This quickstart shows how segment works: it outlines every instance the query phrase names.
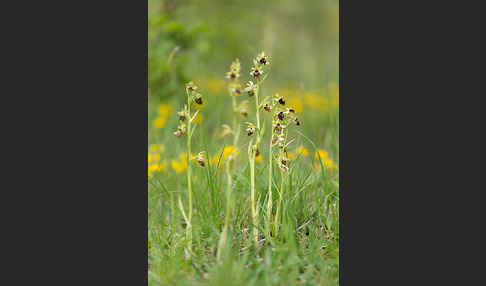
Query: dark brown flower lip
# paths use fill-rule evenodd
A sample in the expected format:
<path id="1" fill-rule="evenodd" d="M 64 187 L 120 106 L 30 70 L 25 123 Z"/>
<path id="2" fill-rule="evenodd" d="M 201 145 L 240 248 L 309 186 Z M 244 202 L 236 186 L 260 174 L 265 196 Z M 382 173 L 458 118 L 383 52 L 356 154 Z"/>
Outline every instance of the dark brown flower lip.
<path id="1" fill-rule="evenodd" d="M 195 102 L 200 105 L 204 104 L 203 103 L 202 98 L 199 97 L 195 99 Z"/>
<path id="2" fill-rule="evenodd" d="M 279 120 L 283 120 L 284 118 L 284 113 L 283 112 L 279 112 L 278 115 Z"/>
<path id="3" fill-rule="evenodd" d="M 285 100 L 283 98 L 279 98 L 278 102 L 282 105 L 285 105 Z"/>
<path id="4" fill-rule="evenodd" d="M 260 72 L 258 69 L 254 69 L 256 70 L 252 71 L 252 76 L 255 77 L 259 77 L 261 73 Z"/>

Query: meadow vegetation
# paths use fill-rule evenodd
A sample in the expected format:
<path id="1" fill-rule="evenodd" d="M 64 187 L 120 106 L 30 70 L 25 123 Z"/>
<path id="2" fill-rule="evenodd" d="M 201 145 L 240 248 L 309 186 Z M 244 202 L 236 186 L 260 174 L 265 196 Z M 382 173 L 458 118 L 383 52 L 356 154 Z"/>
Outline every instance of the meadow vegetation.
<path id="1" fill-rule="evenodd" d="M 148 285 L 339 285 L 339 102 L 337 36 L 337 1 L 310 1 L 302 4 L 298 1 L 249 1 L 245 3 L 226 1 L 171 1 L 149 0 L 149 9 L 148 204 Z"/>

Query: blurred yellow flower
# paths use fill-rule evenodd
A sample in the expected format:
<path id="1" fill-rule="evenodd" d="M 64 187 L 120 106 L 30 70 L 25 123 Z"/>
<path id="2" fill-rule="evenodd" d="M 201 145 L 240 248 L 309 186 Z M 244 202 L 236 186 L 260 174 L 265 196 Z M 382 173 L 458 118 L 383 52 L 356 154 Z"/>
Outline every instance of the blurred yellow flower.
<path id="1" fill-rule="evenodd" d="M 210 164 L 214 166 L 217 165 L 217 164 L 219 160 L 220 155 L 218 154 L 214 155 L 210 160 Z"/>
<path id="2" fill-rule="evenodd" d="M 326 150 L 322 149 L 318 149 L 315 153 L 315 157 L 318 161 L 319 159 L 319 155 L 321 159 L 323 162 L 324 160 L 324 159 L 328 158 L 328 152 Z"/>
<path id="3" fill-rule="evenodd" d="M 171 166 L 174 171 L 176 171 L 176 173 L 180 173 L 184 172 L 187 168 L 187 154 L 185 153 L 181 153 L 179 156 L 179 160 L 171 160 Z M 191 161 L 193 159 L 197 157 L 192 153 L 191 152 L 190 157 Z"/>
<path id="4" fill-rule="evenodd" d="M 171 160 L 171 166 L 173 170 L 177 172 L 175 173 L 181 173 L 185 171 L 187 167 L 187 161 L 185 160 L 180 161 L 172 160 Z"/>
<path id="5" fill-rule="evenodd" d="M 157 152 L 161 153 L 164 152 L 165 148 L 165 146 L 163 145 L 152 144 L 150 145 L 149 146 L 149 152 L 153 153 L 157 153 Z"/>
<path id="6" fill-rule="evenodd" d="M 160 104 L 158 107 L 158 113 L 163 117 L 169 117 L 173 109 L 171 105 L 165 104 Z"/>
<path id="7" fill-rule="evenodd" d="M 148 163 L 151 163 L 153 160 L 153 156 L 150 154 L 148 154 Z"/>
<path id="8" fill-rule="evenodd" d="M 302 156 L 306 156 L 308 155 L 308 151 L 305 147 L 301 146 L 299 146 L 296 150 L 296 154 Z"/>
<path id="9" fill-rule="evenodd" d="M 255 162 L 258 163 L 262 162 L 263 160 L 262 156 L 260 153 L 259 155 L 255 157 Z"/>
<path id="10" fill-rule="evenodd" d="M 152 178 L 154 172 L 162 172 L 166 169 L 167 163 L 165 160 L 159 164 L 157 163 L 149 164 L 148 167 L 148 178 Z"/>
<path id="11" fill-rule="evenodd" d="M 297 157 L 296 156 L 293 152 L 288 152 L 287 154 L 287 158 L 291 160 L 293 160 Z"/>
<path id="12" fill-rule="evenodd" d="M 159 129 L 162 128 L 166 125 L 167 119 L 168 118 L 160 116 L 156 118 L 155 118 L 153 122 L 155 128 Z"/>
<path id="13" fill-rule="evenodd" d="M 159 171 L 159 164 L 155 163 L 156 164 L 150 164 L 148 167 L 148 171 L 150 172 L 154 172 Z"/>
<path id="14" fill-rule="evenodd" d="M 297 97 L 292 97 L 287 99 L 287 106 L 292 108 L 298 113 L 302 112 L 303 108 L 303 103 L 301 98 Z"/>
<path id="15" fill-rule="evenodd" d="M 204 88 L 214 93 L 218 93 L 221 91 L 224 84 L 224 81 L 219 79 L 207 79 L 204 83 Z"/>
<path id="16" fill-rule="evenodd" d="M 223 150 L 223 159 L 226 159 L 229 155 L 233 154 L 238 155 L 239 153 L 239 149 L 234 147 L 235 146 L 229 145 L 227 147 L 226 145 L 224 149 Z"/>
<path id="17" fill-rule="evenodd" d="M 158 153 L 156 153 L 152 155 L 152 157 L 153 161 L 157 162 L 160 161 L 161 157 L 162 156 Z"/>
<path id="18" fill-rule="evenodd" d="M 200 111 L 196 116 L 193 121 L 193 123 L 197 124 L 201 124 L 203 117 Z"/>
<path id="19" fill-rule="evenodd" d="M 337 108 L 339 105 L 339 86 L 335 83 L 330 83 L 328 86 L 328 92 L 330 99 L 330 104 L 331 108 Z"/>
<path id="20" fill-rule="evenodd" d="M 324 167 L 330 170 L 334 170 L 337 169 L 337 165 L 329 158 L 326 158 L 322 160 L 322 163 Z M 315 162 L 314 164 L 314 168 L 318 170 L 320 169 L 320 164 L 319 162 Z"/>
<path id="21" fill-rule="evenodd" d="M 304 95 L 304 102 L 311 108 L 323 111 L 327 111 L 329 108 L 329 101 L 328 99 L 313 92 L 306 92 Z"/>

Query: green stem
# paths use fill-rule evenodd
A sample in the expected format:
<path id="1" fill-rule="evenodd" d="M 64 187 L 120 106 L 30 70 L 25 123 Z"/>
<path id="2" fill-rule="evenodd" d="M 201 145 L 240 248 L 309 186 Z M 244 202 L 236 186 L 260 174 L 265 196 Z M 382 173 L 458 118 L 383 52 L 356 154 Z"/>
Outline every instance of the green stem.
<path id="1" fill-rule="evenodd" d="M 251 186 L 251 205 L 253 224 L 253 237 L 256 244 L 258 241 L 258 213 L 256 212 L 255 197 L 255 159 L 256 151 L 258 148 L 258 144 L 260 140 L 259 136 L 261 136 L 259 112 L 259 82 L 255 89 L 255 99 L 256 109 L 257 131 L 257 137 L 256 142 L 254 148 L 252 148 L 250 156 Z"/>
<path id="2" fill-rule="evenodd" d="M 191 99 L 188 95 L 188 115 L 189 117 L 187 131 L 187 176 L 189 209 L 188 218 L 188 225 L 186 229 L 186 238 L 188 242 L 188 247 L 190 251 L 192 247 L 192 196 L 191 173 L 192 170 L 191 165 L 191 139 L 192 135 L 191 124 Z"/>
<path id="3" fill-rule="evenodd" d="M 221 256 L 226 243 L 229 224 L 230 220 L 231 210 L 231 200 L 232 184 L 232 180 L 230 168 L 230 163 L 228 160 L 226 167 L 226 171 L 228 182 L 227 180 L 226 205 L 226 211 L 224 228 L 218 244 L 217 261 L 221 261 Z"/>
<path id="4" fill-rule="evenodd" d="M 284 186 L 284 177 L 285 173 L 281 168 L 280 172 L 281 178 L 281 183 L 279 196 L 279 200 L 277 208 L 277 210 L 275 218 L 275 224 L 274 226 L 275 230 L 275 234 L 274 235 L 276 236 L 279 230 L 279 227 L 281 219 L 280 217 L 282 200 L 283 200 Z M 285 145 L 287 141 L 288 131 L 288 127 L 285 131 L 285 138 L 283 144 L 284 144 L 284 148 L 280 148 L 280 157 L 281 157 L 285 154 L 283 153 L 287 153 L 285 150 Z M 281 136 L 283 132 L 283 130 L 282 129 Z M 287 157 L 287 154 L 284 155 Z"/>
<path id="5" fill-rule="evenodd" d="M 257 127 L 259 130 L 260 128 L 259 111 L 259 96 L 258 98 L 259 92 L 259 83 L 258 83 L 255 89 L 255 95 L 256 111 Z"/>
<path id="6" fill-rule="evenodd" d="M 237 109 L 235 96 L 232 96 L 233 108 L 233 147 L 236 148 L 238 143 L 239 135 L 240 132 L 237 120 Z"/>
<path id="7" fill-rule="evenodd" d="M 253 237 L 256 244 L 258 241 L 258 229 L 257 227 L 258 223 L 258 219 L 255 206 L 255 165 L 254 167 L 255 159 L 255 153 L 252 149 L 250 160 L 251 183 L 251 209 L 252 213 L 253 229 Z"/>
<path id="8" fill-rule="evenodd" d="M 269 165 L 268 186 L 268 193 L 267 214 L 267 236 L 269 240 L 270 238 L 270 233 L 272 217 L 272 208 L 273 204 L 272 197 L 272 172 L 273 168 L 272 163 L 273 156 L 272 151 L 273 129 L 273 128 L 274 127 L 270 126 L 271 130 L 270 142 L 269 147 Z"/>

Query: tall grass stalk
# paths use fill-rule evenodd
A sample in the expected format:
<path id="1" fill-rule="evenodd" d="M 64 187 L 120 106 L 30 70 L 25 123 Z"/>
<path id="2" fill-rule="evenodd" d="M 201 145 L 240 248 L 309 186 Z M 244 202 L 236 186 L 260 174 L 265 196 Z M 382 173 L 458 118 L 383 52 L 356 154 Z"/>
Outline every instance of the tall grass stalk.
<path id="1" fill-rule="evenodd" d="M 188 215 L 188 224 L 186 230 L 186 236 L 189 252 L 192 248 L 192 195 L 191 174 L 192 170 L 191 165 L 191 141 L 192 133 L 191 124 L 192 118 L 189 118 L 188 122 L 187 133 L 187 175 L 188 197 L 189 210 Z M 191 113 L 191 98 L 188 93 L 187 98 L 187 105 L 189 117 Z"/>
<path id="2" fill-rule="evenodd" d="M 258 145 L 261 134 L 259 115 L 259 89 L 260 81 L 255 88 L 255 98 L 256 112 L 257 128 L 258 132 L 256 142 L 253 148 L 251 148 L 250 159 L 250 174 L 251 178 L 250 182 L 251 194 L 251 206 L 253 226 L 253 238 L 256 244 L 258 241 L 258 212 L 256 211 L 255 194 L 255 162 L 256 152 L 258 149 Z M 250 141 L 250 145 L 253 143 Z"/>
<path id="3" fill-rule="evenodd" d="M 273 128 L 270 126 L 271 133 L 269 145 L 269 160 L 268 187 L 268 192 L 267 213 L 267 224 L 266 222 L 267 239 L 270 239 L 271 236 L 270 233 L 272 226 L 271 227 L 272 219 L 272 209 L 273 205 L 272 194 L 272 172 L 273 168 L 272 161 L 273 157 L 272 148 L 273 144 L 272 143 L 274 132 Z M 272 121 L 270 121 L 270 125 L 273 125 L 272 124 Z"/>

